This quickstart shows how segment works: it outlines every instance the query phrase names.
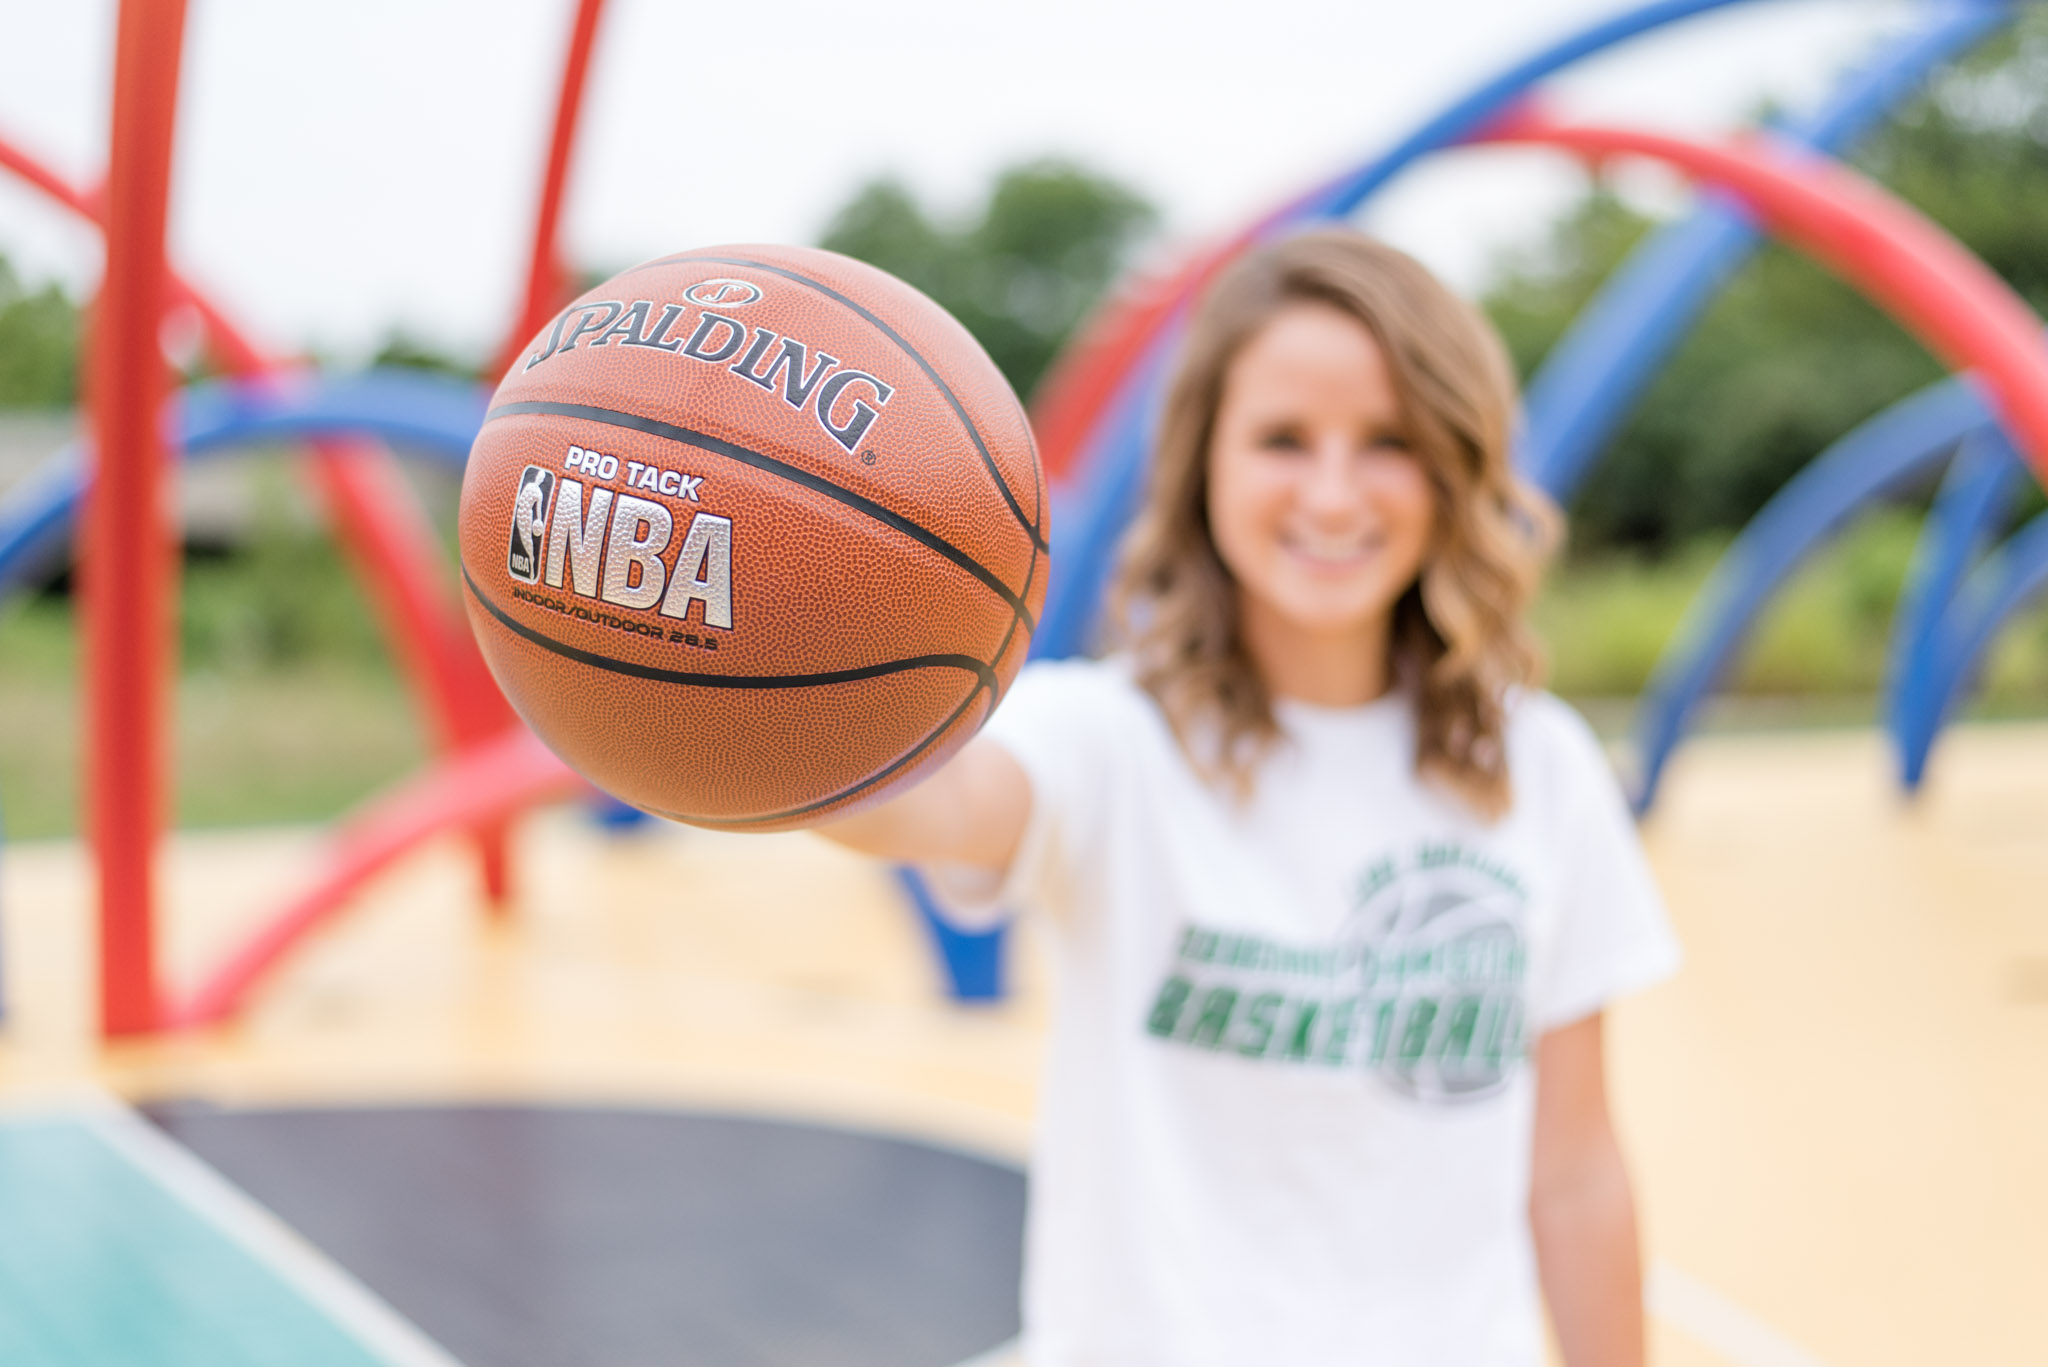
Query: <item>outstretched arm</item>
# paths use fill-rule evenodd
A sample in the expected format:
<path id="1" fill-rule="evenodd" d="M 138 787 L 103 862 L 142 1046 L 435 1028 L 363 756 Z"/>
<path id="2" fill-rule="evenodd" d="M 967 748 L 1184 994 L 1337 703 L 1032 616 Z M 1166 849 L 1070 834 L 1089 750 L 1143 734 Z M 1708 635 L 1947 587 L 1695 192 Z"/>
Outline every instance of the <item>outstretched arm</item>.
<path id="1" fill-rule="evenodd" d="M 1564 1360 L 1571 1367 L 1642 1367 L 1645 1357 L 1640 1257 L 1632 1188 L 1609 1117 L 1605 1088 L 1602 1016 L 1596 1015 L 1541 1035 L 1536 1049 L 1537 1085 L 1531 1179 L 1530 1217 L 1540 1279 Z"/>
<path id="2" fill-rule="evenodd" d="M 1001 745 L 979 735 L 943 766 L 914 787 L 880 805 L 814 827 L 818 834 L 865 853 L 906 862 L 974 867 L 999 874 L 1008 869 L 1024 832 L 1032 798 L 1029 780 L 1021 764 Z"/>

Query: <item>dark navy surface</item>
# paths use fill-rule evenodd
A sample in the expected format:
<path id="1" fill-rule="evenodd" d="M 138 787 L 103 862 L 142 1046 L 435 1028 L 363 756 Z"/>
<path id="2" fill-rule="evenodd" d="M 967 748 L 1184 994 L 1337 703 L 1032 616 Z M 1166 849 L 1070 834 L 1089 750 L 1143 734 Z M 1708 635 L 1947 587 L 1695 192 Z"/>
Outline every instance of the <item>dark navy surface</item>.
<path id="1" fill-rule="evenodd" d="M 335 1259 L 469 1367 L 659 1364 L 950 1367 L 1015 1335 L 1025 1180 L 1020 1172 L 965 1155 L 880 1136 L 772 1121 L 674 1112 L 494 1106 L 430 1108 L 246 1110 L 177 1102 L 150 1108 L 150 1118 Z"/>

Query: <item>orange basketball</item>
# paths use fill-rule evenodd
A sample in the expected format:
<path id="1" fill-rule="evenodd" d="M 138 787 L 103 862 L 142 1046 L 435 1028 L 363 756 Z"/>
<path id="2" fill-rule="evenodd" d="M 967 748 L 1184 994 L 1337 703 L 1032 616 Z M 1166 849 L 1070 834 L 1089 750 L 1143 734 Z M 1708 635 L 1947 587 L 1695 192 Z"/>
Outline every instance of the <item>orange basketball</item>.
<path id="1" fill-rule="evenodd" d="M 981 726 L 1021 666 L 1046 590 L 1046 498 L 1031 434 L 1012 390 L 972 337 L 933 301 L 884 272 L 825 250 L 733 245 L 682 253 L 626 270 L 553 318 L 499 386 L 470 457 L 460 501 L 460 548 L 468 613 L 491 670 L 520 715 L 557 754 L 603 789 L 642 809 L 692 824 L 762 830 L 798 825 L 874 801 L 945 759 Z"/>

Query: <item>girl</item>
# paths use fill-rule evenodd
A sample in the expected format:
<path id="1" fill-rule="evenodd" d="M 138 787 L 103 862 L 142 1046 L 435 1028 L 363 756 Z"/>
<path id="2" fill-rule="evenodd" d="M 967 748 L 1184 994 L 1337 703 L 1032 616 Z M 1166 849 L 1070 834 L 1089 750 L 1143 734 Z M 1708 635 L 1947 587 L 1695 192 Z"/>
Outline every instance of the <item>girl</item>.
<path id="1" fill-rule="evenodd" d="M 982 734 L 933 777 L 887 804 L 822 828 L 855 849 L 981 876 L 992 901 L 1042 915 L 1058 988 L 1034 1162 L 1024 1305 L 1028 1359 L 1041 1367 L 1277 1363 L 1533 1367 L 1543 1359 L 1538 1285 L 1570 1367 L 1634 1367 L 1644 1355 L 1632 1193 L 1607 1116 L 1601 1030 L 1603 1004 L 1672 971 L 1677 950 L 1620 796 L 1591 733 L 1572 711 L 1531 686 L 1538 653 L 1521 619 L 1556 519 L 1509 467 L 1513 375 L 1490 327 L 1410 257 L 1346 231 L 1314 231 L 1252 252 L 1217 280 L 1194 315 L 1165 412 L 1147 501 L 1126 543 L 1115 597 L 1121 654 L 1028 668 Z"/>

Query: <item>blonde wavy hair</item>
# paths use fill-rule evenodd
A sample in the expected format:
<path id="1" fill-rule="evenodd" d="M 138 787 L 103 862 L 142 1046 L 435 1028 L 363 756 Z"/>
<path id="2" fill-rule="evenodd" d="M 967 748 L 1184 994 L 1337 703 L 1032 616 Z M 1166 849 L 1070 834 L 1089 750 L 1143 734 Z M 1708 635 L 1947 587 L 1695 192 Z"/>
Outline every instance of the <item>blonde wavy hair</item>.
<path id="1" fill-rule="evenodd" d="M 1111 639 L 1133 655 L 1139 682 L 1159 703 L 1191 761 L 1209 779 L 1248 793 L 1254 767 L 1279 736 L 1266 687 L 1239 636 L 1236 583 L 1216 551 L 1208 521 L 1210 447 L 1230 365 L 1241 348 L 1280 311 L 1301 301 L 1331 305 L 1359 320 L 1378 343 L 1403 410 L 1409 443 L 1431 480 L 1436 515 L 1427 562 L 1393 611 L 1387 677 L 1412 697 L 1417 719 L 1416 769 L 1490 819 L 1506 811 L 1512 796 L 1504 736 L 1507 693 L 1542 677 L 1542 652 L 1522 618 L 1561 526 L 1554 506 L 1515 475 L 1508 452 L 1516 399 L 1512 367 L 1493 327 L 1410 256 L 1348 230 L 1324 229 L 1286 238 L 1248 253 L 1216 278 L 1194 313 L 1164 409 L 1147 497 L 1124 544 L 1111 597 Z"/>

